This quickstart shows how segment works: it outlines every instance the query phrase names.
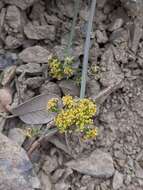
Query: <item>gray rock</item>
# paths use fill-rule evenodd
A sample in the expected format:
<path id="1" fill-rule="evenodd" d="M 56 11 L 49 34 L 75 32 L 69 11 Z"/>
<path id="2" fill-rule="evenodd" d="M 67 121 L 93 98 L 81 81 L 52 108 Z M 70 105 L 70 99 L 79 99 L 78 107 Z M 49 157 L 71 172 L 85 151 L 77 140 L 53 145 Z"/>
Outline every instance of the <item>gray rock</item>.
<path id="1" fill-rule="evenodd" d="M 16 72 L 17 74 L 26 73 L 32 76 L 34 76 L 42 73 L 42 66 L 41 68 L 40 64 L 33 63 L 30 63 L 22 65 L 18 67 L 17 66 Z"/>
<path id="2" fill-rule="evenodd" d="M 42 190 L 51 190 L 52 188 L 52 184 L 49 176 L 42 171 L 40 171 L 39 176 L 42 188 Z"/>
<path id="3" fill-rule="evenodd" d="M 135 52 L 136 52 L 139 45 L 139 42 L 142 37 L 143 30 L 140 25 L 139 23 L 133 23 L 135 24 L 131 24 L 130 27 L 130 44 L 129 45 L 132 51 Z"/>
<path id="4" fill-rule="evenodd" d="M 23 143 L 26 137 L 26 136 L 23 130 L 19 128 L 12 128 L 14 129 L 10 129 L 8 135 L 9 138 L 13 141 L 17 143 L 21 146 Z"/>
<path id="5" fill-rule="evenodd" d="M 63 175 L 65 171 L 65 169 L 57 169 L 51 177 L 53 183 L 56 183 Z"/>
<path id="6" fill-rule="evenodd" d="M 50 52 L 46 49 L 42 47 L 37 45 L 38 46 L 29 47 L 24 50 L 19 54 L 19 58 L 24 62 L 40 63 L 47 63 L 49 59 L 51 56 Z"/>
<path id="7" fill-rule="evenodd" d="M 125 42 L 126 43 L 129 39 L 128 31 L 123 28 L 120 28 L 120 29 L 113 31 L 111 35 L 110 36 L 110 41 L 114 43 L 115 44 L 119 44 L 123 42 Z"/>
<path id="8" fill-rule="evenodd" d="M 24 10 L 29 7 L 35 2 L 39 0 L 27 0 L 29 1 L 25 0 L 3 0 L 3 2 L 8 4 L 15 5 L 23 10 Z"/>
<path id="9" fill-rule="evenodd" d="M 97 3 L 97 7 L 99 8 L 103 8 L 105 5 L 107 1 L 108 0 L 98 0 Z"/>
<path id="10" fill-rule="evenodd" d="M 59 87 L 56 83 L 47 81 L 41 86 L 40 91 L 42 94 L 49 94 L 47 93 L 55 94 L 59 95 L 61 98 L 61 91 Z"/>
<path id="11" fill-rule="evenodd" d="M 6 48 L 11 49 L 15 49 L 21 46 L 23 41 L 23 40 L 18 39 L 17 37 L 12 36 L 8 35 L 10 36 L 7 36 L 5 40 Z"/>
<path id="12" fill-rule="evenodd" d="M 46 174 L 50 174 L 52 172 L 58 167 L 58 163 L 56 157 L 52 157 L 46 156 L 44 164 L 43 163 L 42 169 Z"/>
<path id="13" fill-rule="evenodd" d="M 40 77 L 34 77 L 26 79 L 26 81 L 24 81 L 24 85 L 25 83 L 29 88 L 34 89 L 41 87 L 42 84 L 44 80 L 44 78 Z"/>
<path id="14" fill-rule="evenodd" d="M 19 9 L 14 5 L 11 5 L 13 6 L 9 6 L 7 9 L 6 18 L 7 23 L 9 26 L 17 31 L 19 31 L 20 27 L 21 29 L 22 22 L 21 17 L 21 13 Z"/>
<path id="15" fill-rule="evenodd" d="M 120 68 L 117 63 L 114 59 L 113 52 L 111 48 L 108 48 L 104 53 L 102 56 L 102 60 L 101 63 L 105 69 L 106 70 L 102 72 L 102 77 L 101 75 L 100 81 L 103 85 L 104 86 L 108 86 L 116 84 L 119 84 L 122 80 L 124 77 L 122 73 Z"/>
<path id="16" fill-rule="evenodd" d="M 79 96 L 80 92 L 80 91 L 79 87 L 75 84 L 75 81 L 69 80 L 63 80 L 59 82 L 59 86 L 61 89 L 64 95 Z"/>
<path id="17" fill-rule="evenodd" d="M 87 82 L 87 87 L 86 92 L 87 90 L 87 96 L 89 97 L 93 97 L 98 95 L 100 91 L 100 86 L 98 82 L 95 80 L 93 79 Z"/>
<path id="18" fill-rule="evenodd" d="M 135 165 L 135 173 L 136 177 L 143 179 L 143 170 L 137 162 Z"/>
<path id="19" fill-rule="evenodd" d="M 0 162 L 0 189 L 7 190 L 33 190 L 33 187 L 31 182 L 31 178 L 35 178 L 39 181 L 34 172 L 32 168 L 32 165 L 26 153 L 18 144 L 13 142 L 7 138 L 7 137 L 0 133 L 0 153 L 1 157 Z M 36 188 L 40 188 L 39 184 Z"/>
<path id="20" fill-rule="evenodd" d="M 113 31 L 119 29 L 121 26 L 122 28 L 122 26 L 124 22 L 122 18 L 117 18 L 114 22 L 110 23 L 112 24 L 110 25 L 108 30 L 111 31 Z"/>
<path id="21" fill-rule="evenodd" d="M 94 151 L 88 157 L 78 158 L 80 159 L 70 161 L 66 163 L 66 167 L 67 166 L 83 174 L 89 175 L 102 178 L 109 178 L 113 175 L 114 171 L 113 161 L 111 155 L 108 153 L 103 152 L 99 149 L 98 149 Z"/>
<path id="22" fill-rule="evenodd" d="M 3 76 L 1 82 L 2 85 L 5 86 L 9 84 L 13 79 L 15 77 L 16 71 L 16 66 L 15 65 L 13 66 L 7 67 L 3 72 Z"/>
<path id="23" fill-rule="evenodd" d="M 6 119 L 2 117 L 0 117 L 0 134 L 2 132 L 6 122 Z"/>
<path id="24" fill-rule="evenodd" d="M 101 32 L 100 30 L 96 30 L 96 34 L 97 42 L 100 43 L 105 43 L 109 40 L 108 39 L 106 32 L 104 31 Z"/>
<path id="25" fill-rule="evenodd" d="M 0 3 L 0 11 L 4 6 L 4 4 L 1 0 Z"/>
<path id="26" fill-rule="evenodd" d="M 116 171 L 113 178 L 113 182 L 112 185 L 114 190 L 117 190 L 122 187 L 123 183 L 123 174 L 122 174 L 117 171 Z"/>
<path id="27" fill-rule="evenodd" d="M 128 10 L 128 13 L 132 16 L 142 16 L 143 14 L 143 10 L 142 12 L 143 8 L 143 1 L 141 0 L 121 0 L 121 1 L 126 9 Z"/>
<path id="28" fill-rule="evenodd" d="M 55 185 L 54 190 L 69 190 L 71 188 L 70 184 L 68 184 L 64 182 L 60 182 L 56 184 Z"/>
<path id="29" fill-rule="evenodd" d="M 51 41 L 55 40 L 55 33 L 56 35 L 55 26 L 53 25 L 47 25 L 37 26 L 36 24 L 36 26 L 30 23 L 28 23 L 24 28 L 24 32 L 27 37 L 27 38 L 32 39 L 39 40 L 46 39 L 53 40 Z"/>

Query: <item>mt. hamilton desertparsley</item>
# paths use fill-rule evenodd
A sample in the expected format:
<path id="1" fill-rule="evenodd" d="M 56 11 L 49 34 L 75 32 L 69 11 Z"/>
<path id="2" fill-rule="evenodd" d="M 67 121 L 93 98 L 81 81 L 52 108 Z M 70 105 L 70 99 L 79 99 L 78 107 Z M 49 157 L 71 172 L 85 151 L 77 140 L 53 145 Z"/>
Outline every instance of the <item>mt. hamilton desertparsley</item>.
<path id="1" fill-rule="evenodd" d="M 58 129 L 60 133 L 73 132 L 71 131 L 81 133 L 84 139 L 88 139 L 93 138 L 97 136 L 97 130 L 94 126 L 93 123 L 93 117 L 95 116 L 96 112 L 96 107 L 95 103 L 91 100 L 86 98 L 82 99 L 75 99 L 71 96 L 64 96 L 62 99 L 63 104 L 63 108 L 59 110 L 57 115 L 55 118 L 55 124 Z M 54 108 L 55 105 L 50 103 L 53 100 L 49 100 L 48 105 L 50 104 L 50 107 L 52 104 Z M 52 110 L 51 106 L 50 109 Z"/>
<path id="2" fill-rule="evenodd" d="M 66 57 L 64 61 L 61 61 L 57 58 L 51 58 L 49 61 L 49 73 L 51 77 L 55 79 L 60 80 L 65 77 L 66 78 L 68 78 L 72 76 L 73 74 L 73 68 L 72 66 L 73 62 L 73 58 L 71 57 Z"/>

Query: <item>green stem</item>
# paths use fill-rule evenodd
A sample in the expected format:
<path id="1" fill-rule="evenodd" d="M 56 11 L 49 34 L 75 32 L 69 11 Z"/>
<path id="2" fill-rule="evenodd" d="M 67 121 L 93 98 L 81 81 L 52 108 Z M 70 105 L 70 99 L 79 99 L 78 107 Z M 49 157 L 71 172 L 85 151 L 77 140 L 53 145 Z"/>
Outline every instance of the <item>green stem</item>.
<path id="1" fill-rule="evenodd" d="M 81 87 L 80 94 L 80 98 L 84 98 L 85 97 L 85 93 L 86 85 L 87 77 L 88 61 L 89 57 L 90 41 L 90 36 L 92 29 L 92 25 L 95 12 L 96 4 L 96 0 L 92 0 L 90 12 L 88 23 L 88 26 L 87 31 L 85 44 L 84 51 L 83 66 L 82 72 Z"/>
<path id="2" fill-rule="evenodd" d="M 74 16 L 73 20 L 70 34 L 68 42 L 67 48 L 65 52 L 66 52 L 65 54 L 65 58 L 67 55 L 68 57 L 70 53 L 70 49 L 72 45 L 73 37 L 74 39 L 75 29 L 76 23 L 79 9 L 80 1 L 81 0 L 76 0 L 74 10 Z"/>

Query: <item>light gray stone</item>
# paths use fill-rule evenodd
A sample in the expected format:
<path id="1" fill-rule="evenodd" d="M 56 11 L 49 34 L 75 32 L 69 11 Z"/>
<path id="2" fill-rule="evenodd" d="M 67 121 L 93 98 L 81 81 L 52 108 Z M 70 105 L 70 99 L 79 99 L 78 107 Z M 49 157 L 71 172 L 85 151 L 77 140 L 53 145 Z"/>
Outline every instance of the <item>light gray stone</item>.
<path id="1" fill-rule="evenodd" d="M 24 40 L 19 39 L 16 37 L 10 35 L 8 36 L 7 36 L 5 40 L 6 48 L 11 49 L 15 49 L 21 46 L 22 45 L 22 41 Z"/>
<path id="2" fill-rule="evenodd" d="M 44 78 L 42 77 L 31 77 L 33 78 L 28 78 L 24 81 L 24 85 L 25 83 L 29 88 L 34 89 L 41 87 L 42 83 L 44 82 Z"/>
<path id="3" fill-rule="evenodd" d="M 87 83 L 87 87 L 86 92 L 87 90 L 87 96 L 90 97 L 94 97 L 98 95 L 100 91 L 100 86 L 98 82 L 96 80 L 92 79 L 93 80 L 89 80 Z"/>
<path id="4" fill-rule="evenodd" d="M 39 176 L 42 188 L 42 190 L 51 190 L 52 188 L 52 184 L 49 176 L 42 171 L 40 171 Z"/>
<path id="5" fill-rule="evenodd" d="M 8 136 L 13 142 L 15 142 L 21 146 L 23 143 L 26 137 L 24 131 L 22 129 L 18 128 L 12 128 L 14 129 L 10 129 Z"/>
<path id="6" fill-rule="evenodd" d="M 3 2 L 8 4 L 15 5 L 23 10 L 24 10 L 30 6 L 35 2 L 39 0 L 3 0 Z"/>
<path id="7" fill-rule="evenodd" d="M 42 168 L 43 170 L 46 174 L 50 174 L 52 172 L 58 167 L 58 163 L 56 157 L 51 157 L 47 156 L 45 159 L 45 161 Z"/>
<path id="8" fill-rule="evenodd" d="M 5 190 L 34 190 L 34 189 L 30 180 L 33 178 L 37 178 L 38 181 L 38 179 L 34 172 L 32 168 L 32 165 L 25 151 L 16 143 L 15 143 L 2 134 L 0 132 L 0 172 L 0 189 Z M 35 188 L 40 188 L 39 186 Z"/>
<path id="9" fill-rule="evenodd" d="M 96 30 L 96 34 L 97 42 L 100 43 L 105 43 L 109 40 L 108 39 L 106 32 L 104 31 L 101 32 L 100 30 Z"/>
<path id="10" fill-rule="evenodd" d="M 53 40 L 51 41 L 55 40 L 55 35 L 56 35 L 55 31 L 56 33 L 55 26 L 53 25 L 46 25 L 36 26 L 30 23 L 28 23 L 24 28 L 24 32 L 27 37 L 27 38 L 32 39 L 39 40 L 46 39 Z"/>
<path id="11" fill-rule="evenodd" d="M 61 91 L 59 87 L 56 83 L 47 81 L 43 84 L 42 85 L 40 89 L 40 92 L 43 94 L 49 94 L 47 93 L 56 94 L 60 96 L 61 96 Z"/>
<path id="12" fill-rule="evenodd" d="M 16 66 L 15 65 L 13 66 L 7 67 L 3 72 L 3 76 L 1 82 L 2 85 L 5 86 L 9 84 L 14 78 L 16 73 Z"/>
<path id="13" fill-rule="evenodd" d="M 124 22 L 122 18 L 118 18 L 114 20 L 114 23 L 113 21 L 109 27 L 109 31 L 113 31 L 119 29 L 121 26 L 122 28 L 122 26 Z"/>
<path id="14" fill-rule="evenodd" d="M 114 175 L 112 185 L 114 190 L 118 190 L 121 186 L 122 188 L 123 182 L 123 174 L 122 174 L 117 171 L 116 171 Z"/>
<path id="15" fill-rule="evenodd" d="M 41 63 L 47 63 L 49 59 L 50 57 L 51 59 L 51 53 L 46 49 L 42 47 L 37 45 L 38 46 L 35 46 L 29 47 L 24 50 L 19 54 L 19 58 L 24 62 Z"/>
<path id="16" fill-rule="evenodd" d="M 71 80 L 63 80 L 59 82 L 59 86 L 61 89 L 64 95 L 79 96 L 80 92 L 80 91 L 79 87 L 75 84 L 75 81 Z"/>
<path id="17" fill-rule="evenodd" d="M 65 164 L 67 166 L 83 174 L 90 175 L 95 177 L 106 178 L 110 178 L 114 173 L 114 169 L 113 160 L 110 154 L 108 153 L 103 152 L 99 149 L 98 149 L 94 151 L 88 157 L 78 158 L 80 159 L 70 161 Z"/>
<path id="18" fill-rule="evenodd" d="M 135 173 L 136 177 L 143 179 L 143 170 L 137 162 L 135 165 Z"/>
<path id="19" fill-rule="evenodd" d="M 110 46 L 104 53 L 102 56 L 101 64 L 104 68 L 106 70 L 102 72 L 101 75 L 100 82 L 101 82 L 103 86 L 109 86 L 113 85 L 118 84 L 122 81 L 124 77 L 123 73 L 122 73 L 120 68 L 116 61 L 114 59 L 113 52 Z"/>
<path id="20" fill-rule="evenodd" d="M 7 23 L 11 28 L 16 29 L 17 32 L 20 28 L 22 23 L 21 17 L 21 13 L 19 9 L 20 8 L 18 8 L 14 5 L 12 5 L 7 8 L 6 19 Z"/>
<path id="21" fill-rule="evenodd" d="M 16 72 L 17 74 L 26 73 L 32 76 L 34 76 L 42 73 L 42 66 L 41 68 L 40 64 L 34 63 L 30 63 L 22 65 L 18 67 L 17 66 Z"/>

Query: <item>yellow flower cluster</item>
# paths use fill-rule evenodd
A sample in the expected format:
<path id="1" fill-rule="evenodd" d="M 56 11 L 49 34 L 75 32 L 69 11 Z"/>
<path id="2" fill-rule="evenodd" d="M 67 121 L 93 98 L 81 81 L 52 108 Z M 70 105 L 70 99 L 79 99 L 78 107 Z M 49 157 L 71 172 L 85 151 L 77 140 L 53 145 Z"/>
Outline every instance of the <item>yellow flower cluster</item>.
<path id="1" fill-rule="evenodd" d="M 98 134 L 97 128 L 91 128 L 93 129 L 89 129 L 85 132 L 84 139 L 86 140 L 95 138 Z"/>
<path id="2" fill-rule="evenodd" d="M 49 62 L 50 74 L 52 77 L 57 79 L 60 80 L 63 78 L 63 74 L 62 70 L 61 63 L 58 59 L 54 58 L 55 59 L 51 59 Z"/>
<path id="3" fill-rule="evenodd" d="M 58 79 L 56 80 L 61 80 L 62 78 L 67 77 L 67 78 L 72 76 L 73 74 L 73 70 L 72 66 L 73 62 L 73 59 L 69 57 L 68 57 L 66 58 L 65 58 L 64 62 L 61 62 L 59 59 L 55 58 L 50 59 L 49 62 L 50 76 L 53 78 Z"/>
<path id="4" fill-rule="evenodd" d="M 40 129 L 36 128 L 28 128 L 26 129 L 25 130 L 25 136 L 29 138 L 31 138 L 39 135 L 40 133 Z"/>
<path id="5" fill-rule="evenodd" d="M 65 96 L 63 98 L 62 97 L 63 105 L 69 108 L 72 106 L 73 106 L 74 100 L 73 102 L 73 97 L 71 96 L 67 96 L 69 95 Z"/>
<path id="6" fill-rule="evenodd" d="M 49 100 L 47 105 L 47 109 L 48 111 L 57 112 L 58 106 L 58 98 L 53 98 Z"/>
<path id="7" fill-rule="evenodd" d="M 71 131 L 74 126 L 74 132 L 80 132 L 87 138 L 91 138 L 96 137 L 97 134 L 95 130 L 91 129 L 90 129 L 87 127 L 93 125 L 93 116 L 95 116 L 96 112 L 96 106 L 94 102 L 88 99 L 73 99 L 73 97 L 71 96 L 66 96 L 62 98 L 63 104 L 64 106 L 62 110 L 61 109 L 55 119 L 55 124 L 61 133 L 68 132 L 66 131 Z"/>

